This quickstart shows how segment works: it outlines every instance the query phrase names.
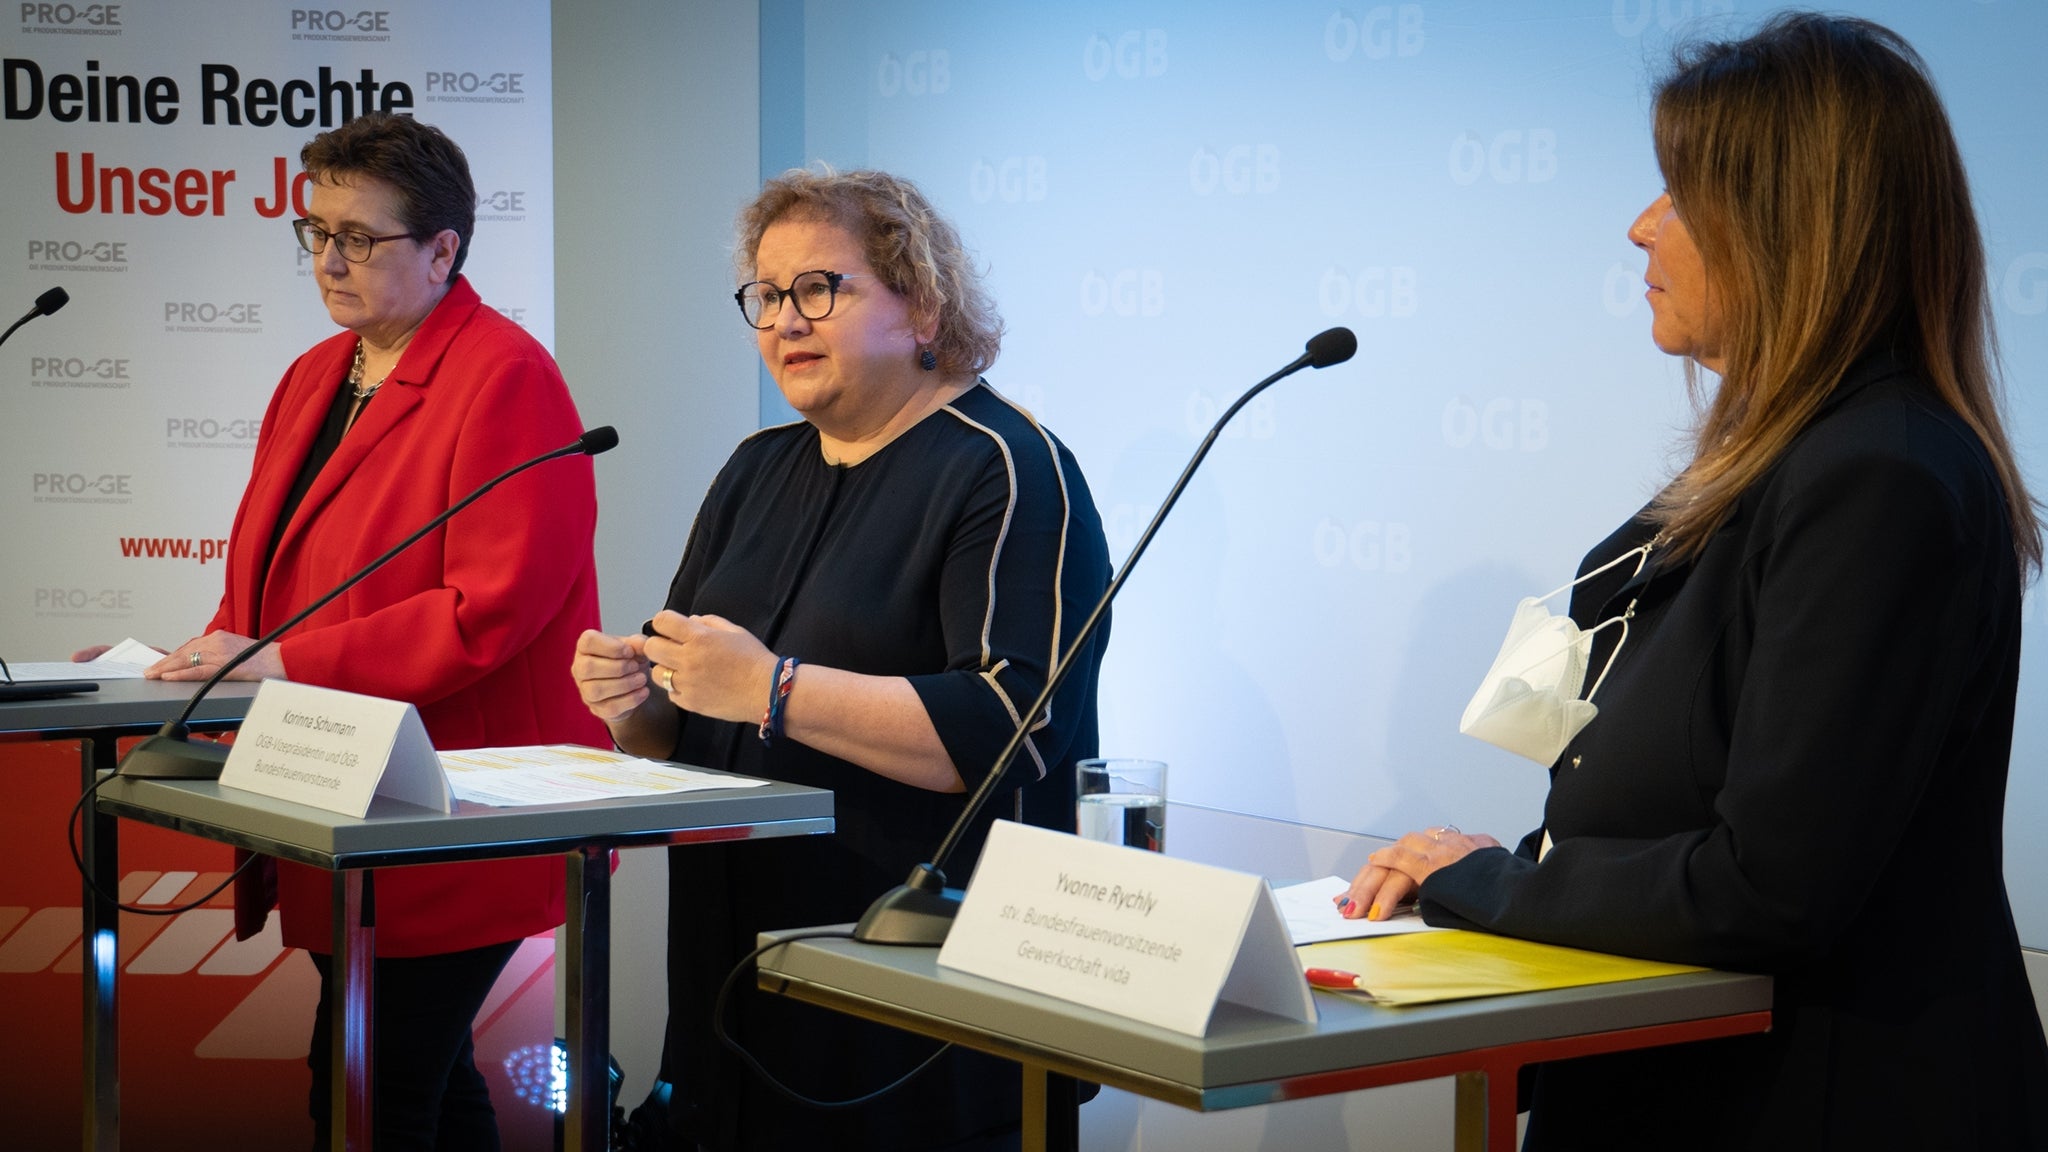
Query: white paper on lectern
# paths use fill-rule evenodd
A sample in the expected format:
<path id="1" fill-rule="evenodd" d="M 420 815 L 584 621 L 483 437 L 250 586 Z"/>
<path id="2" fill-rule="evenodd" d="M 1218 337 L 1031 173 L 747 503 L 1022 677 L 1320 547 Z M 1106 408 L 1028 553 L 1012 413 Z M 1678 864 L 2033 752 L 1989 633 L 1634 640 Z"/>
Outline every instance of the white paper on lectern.
<path id="1" fill-rule="evenodd" d="M 437 811 L 452 812 L 453 795 L 415 709 L 407 703 L 286 681 L 268 680 L 262 684 L 247 713 L 220 779 L 220 784 L 360 818 L 366 815 L 373 795 L 383 795 Z"/>
<path id="2" fill-rule="evenodd" d="M 1194 1036 L 1205 1035 L 1217 1001 L 1226 999 L 1291 1019 L 1313 1022 L 1317 1010 L 1264 878 L 1006 821 L 995 822 L 938 964 Z"/>

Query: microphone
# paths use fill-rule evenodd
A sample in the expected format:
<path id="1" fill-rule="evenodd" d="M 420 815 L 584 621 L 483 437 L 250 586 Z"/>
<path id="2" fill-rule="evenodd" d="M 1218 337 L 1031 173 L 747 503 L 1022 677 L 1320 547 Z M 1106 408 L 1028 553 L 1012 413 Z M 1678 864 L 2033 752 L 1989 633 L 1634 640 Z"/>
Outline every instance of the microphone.
<path id="1" fill-rule="evenodd" d="M 543 463 L 566 456 L 581 454 L 594 456 L 617 446 L 620 437 L 611 425 L 586 431 L 575 442 L 525 461 L 492 478 L 423 525 L 419 529 L 228 660 L 200 686 L 177 717 L 165 723 L 158 732 L 135 745 L 117 764 L 116 775 L 145 779 L 218 779 L 230 748 L 216 743 L 191 743 L 185 722 L 201 699 L 232 670 L 368 576 L 507 479 Z"/>
<path id="2" fill-rule="evenodd" d="M 1032 725 L 1042 714 L 1105 615 L 1111 603 L 1226 424 L 1248 402 L 1272 384 L 1305 367 L 1324 368 L 1350 360 L 1358 345 L 1352 330 L 1334 326 L 1308 340 L 1303 355 L 1247 390 L 1216 420 L 1109 585 L 1052 670 L 1043 690 L 1020 718 L 1011 737 L 928 863 L 916 864 L 905 883 L 889 891 L 872 903 L 855 929 L 854 939 L 870 943 L 933 947 L 943 943 L 958 912 L 963 890 L 946 886 L 943 865 L 1019 753 Z"/>
<path id="3" fill-rule="evenodd" d="M 24 324 L 40 315 L 53 314 L 65 306 L 69 299 L 68 293 L 61 287 L 53 287 L 37 297 L 32 308 L 20 319 L 0 334 L 0 343 L 2 343 Z"/>

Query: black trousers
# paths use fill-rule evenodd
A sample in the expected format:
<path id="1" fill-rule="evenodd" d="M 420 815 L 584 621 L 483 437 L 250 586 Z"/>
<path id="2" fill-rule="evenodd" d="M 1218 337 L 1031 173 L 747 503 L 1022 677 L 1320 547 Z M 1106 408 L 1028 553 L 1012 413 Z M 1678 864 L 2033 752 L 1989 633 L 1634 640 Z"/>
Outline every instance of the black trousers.
<path id="1" fill-rule="evenodd" d="M 422 957 L 377 959 L 373 963 L 373 1123 L 375 1152 L 499 1152 L 497 1123 L 485 1080 L 475 1065 L 471 1029 L 475 1016 L 520 942 L 516 940 L 470 950 Z M 331 1141 L 329 955 L 311 953 L 323 983 L 307 1062 L 312 1074 L 308 1105 L 314 1124 L 314 1152 L 325 1152 Z"/>

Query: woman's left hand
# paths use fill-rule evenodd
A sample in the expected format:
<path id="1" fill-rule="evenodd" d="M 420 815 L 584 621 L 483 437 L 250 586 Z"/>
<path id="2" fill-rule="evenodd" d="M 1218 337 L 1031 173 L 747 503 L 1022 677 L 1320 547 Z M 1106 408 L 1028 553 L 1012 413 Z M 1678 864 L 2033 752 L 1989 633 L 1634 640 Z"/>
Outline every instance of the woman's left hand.
<path id="1" fill-rule="evenodd" d="M 730 721 L 754 721 L 760 719 L 777 666 L 777 657 L 744 628 L 716 615 L 686 616 L 666 609 L 652 618 L 657 635 L 648 639 L 645 652 L 652 664 L 653 679 L 677 706 L 691 713 Z"/>
<path id="2" fill-rule="evenodd" d="M 1486 834 L 1468 835 L 1449 825 L 1407 834 L 1393 844 L 1372 853 L 1347 892 L 1335 898 L 1340 912 L 1345 918 L 1383 920 L 1394 914 L 1398 906 L 1414 898 L 1422 882 L 1434 871 L 1459 860 L 1477 849 L 1502 846 L 1496 839 Z"/>
<path id="3" fill-rule="evenodd" d="M 254 643 L 251 638 L 224 631 L 217 631 L 188 641 L 174 649 L 163 659 L 144 670 L 144 678 L 171 681 L 203 681 L 214 675 L 223 664 Z M 256 653 L 226 678 L 233 680 L 288 679 L 279 648 L 273 644 Z"/>

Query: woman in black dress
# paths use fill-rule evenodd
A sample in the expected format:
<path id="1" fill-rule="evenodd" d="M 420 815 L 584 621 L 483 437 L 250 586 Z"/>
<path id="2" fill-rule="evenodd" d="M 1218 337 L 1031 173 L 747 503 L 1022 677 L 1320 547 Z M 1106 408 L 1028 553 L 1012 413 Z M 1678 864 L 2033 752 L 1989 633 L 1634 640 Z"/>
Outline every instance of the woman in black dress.
<path id="1" fill-rule="evenodd" d="M 795 1107 L 774 1096 L 713 1040 L 709 1018 L 715 989 L 760 930 L 849 921 L 934 850 L 1109 579 L 1107 552 L 1099 518 L 1073 456 L 1029 415 L 978 378 L 997 354 L 1002 329 L 956 234 L 908 181 L 879 172 L 791 172 L 772 181 L 739 218 L 740 309 L 780 390 L 804 421 L 762 430 L 741 443 L 704 498 L 653 637 L 585 633 L 573 668 L 585 700 L 625 751 L 834 790 L 836 835 L 678 849 L 671 854 L 669 1079 L 674 1086 L 671 1123 L 682 1148 L 968 1148 L 999 1145 L 1018 1123 L 1015 1066 L 961 1052 L 874 1105 L 832 1113 Z M 816 1098 L 847 1098 L 883 1084 L 931 1053 L 932 1043 L 805 1005 L 745 991 L 732 1013 L 738 1039 L 788 1084 Z M 966 881 L 994 815 L 1070 828 L 1074 761 L 1096 753 L 1095 669 L 1105 638 L 1100 634 L 1011 769 L 1015 789 L 996 800 L 950 861 L 955 884 Z"/>
<path id="2" fill-rule="evenodd" d="M 1344 898 L 1352 914 L 1381 918 L 1418 889 L 1426 920 L 1603 951 L 1769 973 L 1776 979 L 1772 1032 L 1543 1065 L 1535 1079 L 1526 1149 L 2048 1149 L 2048 1058 L 2003 886 L 2002 807 L 2015 710 L 2022 582 L 2041 565 L 2040 525 L 2001 425 L 1990 356 L 1984 255 L 1958 150 L 1939 100 L 1910 46 L 1867 21 L 1789 14 L 1745 40 L 1694 48 L 1657 91 L 1654 140 L 1667 187 L 1628 231 L 1647 257 L 1653 341 L 1718 375 L 1687 466 L 1658 499 L 1589 554 L 1569 611 L 1580 629 L 1620 618 L 1591 647 L 1598 713 L 1556 758 L 1543 823 L 1513 851 L 1447 827 L 1409 835 L 1373 856 Z"/>

